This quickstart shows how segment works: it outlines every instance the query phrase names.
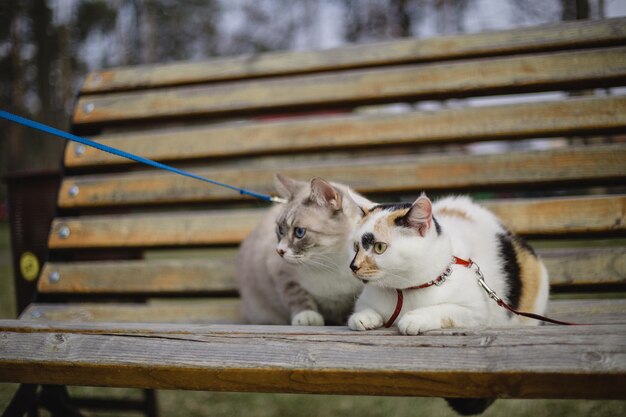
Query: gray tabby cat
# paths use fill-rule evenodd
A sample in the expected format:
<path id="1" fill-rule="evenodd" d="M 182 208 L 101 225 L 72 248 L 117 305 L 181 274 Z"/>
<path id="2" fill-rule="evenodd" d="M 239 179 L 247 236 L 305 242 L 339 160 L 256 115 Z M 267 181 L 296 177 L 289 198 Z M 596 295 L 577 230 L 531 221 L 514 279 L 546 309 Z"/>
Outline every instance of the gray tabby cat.
<path id="1" fill-rule="evenodd" d="M 298 181 L 278 174 L 275 179 L 275 186 L 280 196 L 289 201 L 272 207 L 255 230 L 244 240 L 240 247 L 237 260 L 237 278 L 242 304 L 242 317 L 246 322 L 254 324 L 282 324 L 305 325 L 345 324 L 363 284 L 355 280 L 346 264 L 348 257 L 348 237 L 352 234 L 361 215 L 360 206 L 372 205 L 368 200 L 341 184 L 329 183 L 319 178 L 312 179 L 310 183 Z"/>

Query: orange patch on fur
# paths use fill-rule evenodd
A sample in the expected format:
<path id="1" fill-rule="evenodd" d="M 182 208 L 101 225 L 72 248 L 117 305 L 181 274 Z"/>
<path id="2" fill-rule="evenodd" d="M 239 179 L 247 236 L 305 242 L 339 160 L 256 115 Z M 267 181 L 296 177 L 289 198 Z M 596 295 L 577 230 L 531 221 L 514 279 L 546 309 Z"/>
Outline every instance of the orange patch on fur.
<path id="1" fill-rule="evenodd" d="M 521 291 L 519 305 L 519 310 L 529 312 L 544 313 L 535 311 L 535 306 L 542 282 L 542 276 L 543 270 L 541 261 L 529 251 L 517 242 L 513 242 L 513 247 L 516 253 L 517 260 L 520 268 Z"/>
<path id="2" fill-rule="evenodd" d="M 357 255 L 355 261 L 355 265 L 359 267 L 359 274 L 365 274 L 378 271 L 378 267 L 374 259 L 373 255 L 369 256 L 363 253 L 362 249 Z"/>
<path id="3" fill-rule="evenodd" d="M 409 210 L 409 208 L 405 209 L 394 211 L 377 220 L 374 226 L 374 234 L 377 241 L 388 243 L 390 235 L 390 229 L 397 227 L 395 223 L 396 219 L 404 216 Z"/>
<path id="4" fill-rule="evenodd" d="M 453 320 L 449 318 L 443 318 L 441 321 L 441 327 L 444 328 L 450 328 L 455 327 L 455 324 Z"/>
<path id="5" fill-rule="evenodd" d="M 473 220 L 471 216 L 467 213 L 466 212 L 459 209 L 444 207 L 438 210 L 434 213 L 438 216 L 447 216 L 460 218 L 468 221 L 472 221 Z"/>

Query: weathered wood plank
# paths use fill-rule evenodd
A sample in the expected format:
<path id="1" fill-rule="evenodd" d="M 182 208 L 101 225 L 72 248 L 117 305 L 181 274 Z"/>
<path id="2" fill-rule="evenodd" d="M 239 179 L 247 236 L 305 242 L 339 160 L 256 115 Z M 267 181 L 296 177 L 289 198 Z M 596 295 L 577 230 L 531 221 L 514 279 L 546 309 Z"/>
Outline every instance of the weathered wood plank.
<path id="1" fill-rule="evenodd" d="M 33 304 L 20 316 L 24 320 L 35 320 L 39 322 L 58 322 L 87 323 L 111 322 L 120 323 L 174 323 L 178 326 L 187 326 L 191 324 L 209 324 L 214 323 L 233 324 L 241 322 L 239 311 L 240 301 L 234 298 L 229 299 L 213 299 L 202 302 L 161 303 L 147 304 L 91 303 L 48 304 L 42 303 Z M 626 300 L 560 300 L 550 302 L 547 315 L 556 319 L 578 323 L 597 324 L 626 323 Z"/>
<path id="2" fill-rule="evenodd" d="M 484 205 L 494 212 L 511 230 L 520 234 L 533 235 L 574 233 L 579 234 L 599 232 L 610 232 L 623 231 L 626 227 L 626 196 L 610 196 L 612 197 L 566 198 L 517 200 L 497 202 L 486 202 Z"/>
<path id="3" fill-rule="evenodd" d="M 185 294 L 235 292 L 237 288 L 235 281 L 235 255 L 234 251 L 218 259 L 127 261 L 79 262 L 71 263 L 45 263 L 38 285 L 38 292 L 43 293 L 86 294 L 165 294 L 178 293 Z M 539 250 L 538 252 L 546 264 L 552 286 L 563 286 L 626 285 L 626 247 L 610 247 L 608 248 L 582 248 Z"/>
<path id="4" fill-rule="evenodd" d="M 237 290 L 234 280 L 235 272 L 235 260 L 233 255 L 219 259 L 195 260 L 126 261 L 116 261 L 69 263 L 45 263 L 38 285 L 38 291 L 43 293 L 106 294 L 163 294 L 178 293 L 193 294 L 200 293 L 207 294 L 214 293 L 233 292 Z"/>
<path id="5" fill-rule="evenodd" d="M 0 320 L 0 326 L 9 331 L 18 331 L 22 328 L 33 330 L 38 329 L 53 331 L 60 329 L 99 333 L 111 331 L 134 331 L 139 333 L 148 332 L 155 326 L 168 333 L 195 334 L 210 329 L 213 333 L 272 334 L 279 328 L 281 333 L 330 335 L 345 332 L 345 326 L 295 326 L 251 325 L 234 323 L 210 323 L 211 318 L 207 316 L 194 323 L 155 321 L 153 316 L 146 315 L 147 321 L 107 321 L 104 316 L 98 320 L 80 321 L 71 316 L 45 316 L 50 304 L 37 303 L 32 306 L 41 308 L 45 315 L 22 314 L 19 320 Z M 564 320 L 584 322 L 586 317 L 593 325 L 626 323 L 626 299 L 602 299 L 564 300 L 549 300 L 547 315 Z M 502 328 L 457 329 L 432 330 L 427 334 L 455 334 L 461 332 L 465 334 L 487 334 L 500 331 Z M 228 307 L 234 310 L 239 307 L 240 300 L 234 298 L 229 299 L 218 299 L 225 303 L 229 303 L 234 307 Z M 180 306 L 186 304 L 191 309 L 202 309 L 202 304 L 197 302 L 179 302 Z M 394 335 L 398 333 L 394 328 L 386 330 L 382 328 L 375 333 Z M 150 308 L 150 304 L 121 304 L 141 308 Z M 86 305 L 90 304 L 67 304 L 68 307 Z M 529 327 L 516 327 L 520 333 Z M 107 304 L 112 307 L 119 305 L 119 303 Z M 167 303 L 154 303 L 158 306 Z M 209 301 L 219 300 L 214 298 Z"/>
<path id="6" fill-rule="evenodd" d="M 618 18 L 599 21 L 585 21 L 493 32 L 428 39 L 399 40 L 365 45 L 357 45 L 322 51 L 288 52 L 278 52 L 232 58 L 215 59 L 204 62 L 181 63 L 138 66 L 93 72 L 88 75 L 82 88 L 82 93 L 90 93 L 206 82 L 323 71 L 446 59 L 465 58 L 488 55 L 515 54 L 533 51 L 564 49 L 577 49 L 592 46 L 626 43 L 626 19 Z"/>
<path id="7" fill-rule="evenodd" d="M 257 123 L 239 126 L 208 127 L 147 131 L 143 132 L 105 135 L 92 138 L 98 142 L 155 160 L 168 161 L 248 155 L 366 147 L 371 146 L 496 140 L 514 137 L 544 137 L 562 135 L 578 135 L 626 129 L 626 96 L 589 98 L 499 106 L 442 110 L 434 112 L 413 112 L 398 114 L 308 118 L 303 120 Z M 132 163 L 132 161 L 83 146 L 78 153 L 78 144 L 68 143 L 65 154 L 65 166 L 71 168 Z"/>
<path id="8" fill-rule="evenodd" d="M 188 324 L 193 323 L 223 323 L 232 324 L 241 322 L 239 311 L 241 301 L 237 298 L 213 298 L 209 300 L 198 300 L 178 302 L 164 301 L 144 304 L 126 303 L 44 303 L 32 303 L 19 317 L 24 320 L 33 320 L 49 322 L 110 322 L 127 323 L 131 322 Z M 626 323 L 626 300 L 620 299 L 609 300 L 605 299 L 595 299 L 591 300 L 550 300 L 547 314 L 551 317 L 569 322 L 602 324 L 617 323 Z"/>
<path id="9" fill-rule="evenodd" d="M 523 329 L 503 329 L 482 334 L 449 334 L 409 337 L 380 332 L 335 332 L 325 335 L 316 334 L 316 329 L 305 329 L 313 334 L 281 333 L 281 326 L 268 334 L 214 332 L 209 328 L 191 334 L 171 333 L 156 326 L 147 331 L 80 332 L 70 328 L 68 332 L 60 326 L 52 331 L 41 330 L 0 331 L 0 380 L 6 382 L 229 391 L 326 393 L 342 394 L 538 398 L 623 398 L 626 394 L 626 325 L 566 327 L 546 326 Z"/>
<path id="10" fill-rule="evenodd" d="M 306 75 L 275 79 L 234 82 L 221 85 L 193 86 L 146 91 L 83 96 L 79 99 L 72 122 L 77 125 L 192 116 L 302 108 L 340 106 L 430 98 L 461 97 L 473 94 L 484 94 L 542 91 L 571 87 L 576 88 L 615 85 L 621 85 L 626 79 L 626 47 L 616 47 L 603 49 L 477 60 L 452 63 L 411 65 L 377 70 L 353 70 L 335 74 Z"/>
<path id="11" fill-rule="evenodd" d="M 560 286 L 601 285 L 626 285 L 626 247 L 612 247 L 600 248 L 593 248 L 548 249 L 537 250 L 549 271 L 551 286 L 556 287 Z"/>
<path id="12" fill-rule="evenodd" d="M 53 221 L 48 244 L 51 249 L 110 247 L 138 247 L 237 244 L 254 228 L 264 213 L 262 209 L 220 211 L 161 214 L 142 214 L 69 218 L 58 218 Z M 623 231 L 626 226 L 626 195 L 613 196 L 537 199 L 506 200 L 487 202 L 483 205 L 494 211 L 510 229 L 520 234 L 541 235 L 561 235 L 587 233 L 602 233 Z"/>
<path id="13" fill-rule="evenodd" d="M 453 155 L 403 156 L 334 161 L 243 169 L 238 168 L 204 169 L 193 172 L 207 178 L 268 194 L 274 193 L 273 177 L 276 171 L 306 181 L 320 175 L 329 180 L 347 184 L 361 193 L 402 192 L 419 192 L 424 190 L 476 188 L 507 185 L 521 187 L 532 185 L 605 180 L 626 179 L 626 143 L 596 146 L 572 147 L 549 150 L 517 152 L 483 155 Z M 244 199 L 249 198 L 229 189 L 207 185 L 206 183 L 171 173 L 150 171 L 149 172 L 67 177 L 62 182 L 58 199 L 59 206 L 65 208 L 142 204 L 177 203 Z"/>
<path id="14" fill-rule="evenodd" d="M 21 316 L 22 319 L 31 320 L 74 322 L 127 322 L 168 323 L 240 323 L 239 298 L 213 298 L 209 300 L 188 300 L 180 302 L 154 302 L 145 304 L 127 303 L 34 303 L 28 306 Z"/>

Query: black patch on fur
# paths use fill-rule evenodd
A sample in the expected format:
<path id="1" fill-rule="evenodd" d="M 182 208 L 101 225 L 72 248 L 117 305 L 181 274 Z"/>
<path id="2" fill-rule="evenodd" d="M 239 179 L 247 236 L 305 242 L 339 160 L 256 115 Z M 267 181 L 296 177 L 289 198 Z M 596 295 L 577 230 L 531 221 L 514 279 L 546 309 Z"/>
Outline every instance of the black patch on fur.
<path id="1" fill-rule="evenodd" d="M 434 225 L 438 236 L 441 235 L 441 226 L 437 220 L 433 217 L 433 223 Z"/>
<path id="2" fill-rule="evenodd" d="M 364 249 L 367 250 L 373 245 L 375 241 L 375 236 L 371 233 L 365 233 L 362 237 L 361 242 Z"/>
<path id="3" fill-rule="evenodd" d="M 507 294 L 505 296 L 512 308 L 517 309 L 519 306 L 522 285 L 520 275 L 520 268 L 514 248 L 513 243 L 513 236 L 509 233 L 505 234 L 497 234 L 498 242 L 499 254 L 502 261 L 502 271 L 504 274 L 509 289 Z"/>
<path id="4" fill-rule="evenodd" d="M 534 249 L 530 246 L 526 240 L 521 237 L 517 235 L 511 234 L 512 240 L 516 243 L 522 248 L 533 255 L 533 256 L 537 257 L 537 255 Z"/>
<path id="5" fill-rule="evenodd" d="M 530 246 L 526 240 L 518 235 L 515 234 L 510 231 L 507 227 L 500 223 L 500 225 L 506 232 L 509 237 L 522 248 L 533 255 L 533 256 L 537 257 L 537 255 L 535 251 L 532 246 Z"/>
<path id="6" fill-rule="evenodd" d="M 369 211 L 372 212 L 378 210 L 395 211 L 410 208 L 412 205 L 412 203 L 383 203 L 375 206 Z"/>

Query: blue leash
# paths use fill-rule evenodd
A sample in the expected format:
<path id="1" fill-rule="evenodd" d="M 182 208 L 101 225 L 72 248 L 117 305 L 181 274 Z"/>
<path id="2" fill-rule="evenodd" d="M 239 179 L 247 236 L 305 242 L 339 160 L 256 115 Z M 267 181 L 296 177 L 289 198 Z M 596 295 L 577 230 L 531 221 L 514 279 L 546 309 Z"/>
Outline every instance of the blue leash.
<path id="1" fill-rule="evenodd" d="M 179 169 L 139 156 L 105 145 L 74 135 L 52 127 L 32 120 L 21 117 L 0 109 L 0 118 L 14 122 L 30 128 L 54 135 L 69 140 L 118 156 L 125 158 L 157 168 L 165 170 L 181 175 L 226 188 L 239 192 L 242 195 L 247 195 L 268 202 L 285 203 L 284 199 L 278 197 L 257 193 L 253 191 L 237 187 L 207 178 Z"/>

